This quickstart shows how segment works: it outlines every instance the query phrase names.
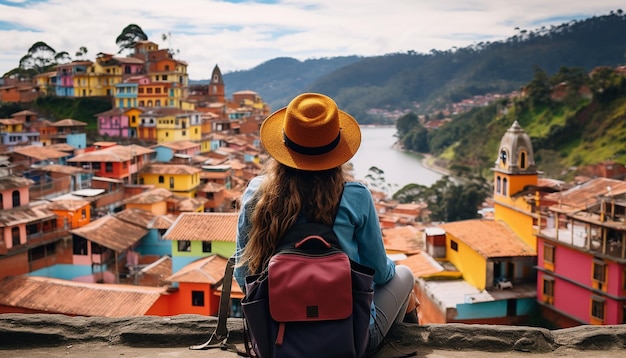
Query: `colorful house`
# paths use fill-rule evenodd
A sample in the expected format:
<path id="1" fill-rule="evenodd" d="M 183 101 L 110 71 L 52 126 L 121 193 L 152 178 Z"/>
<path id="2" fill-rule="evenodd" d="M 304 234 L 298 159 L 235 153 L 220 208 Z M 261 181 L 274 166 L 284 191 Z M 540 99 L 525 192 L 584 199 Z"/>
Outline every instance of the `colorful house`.
<path id="1" fill-rule="evenodd" d="M 176 195 L 191 198 L 195 198 L 195 193 L 200 183 L 200 175 L 201 169 L 187 165 L 179 164 L 158 164 L 154 163 L 147 167 L 138 174 L 139 180 L 139 184 L 144 185 L 154 185 L 155 187 L 167 189 Z"/>
<path id="2" fill-rule="evenodd" d="M 597 178 L 567 190 L 546 195 L 543 200 L 552 202 L 552 205 L 546 206 L 539 211 L 541 226 L 537 227 L 538 265 L 537 295 L 543 314 L 560 327 L 568 327 L 583 324 L 598 324 L 613 325 L 626 323 L 626 226 L 624 222 L 626 218 L 626 182 L 607 178 Z"/>
<path id="3" fill-rule="evenodd" d="M 62 143 L 66 143 L 78 149 L 82 149 L 86 148 L 86 132 L 85 130 L 87 123 L 73 119 L 65 119 L 54 122 L 50 124 L 58 129 L 54 140 L 52 140 L 52 144 Z"/>
<path id="4" fill-rule="evenodd" d="M 190 158 L 200 153 L 200 144 L 191 141 L 184 140 L 180 141 L 168 142 L 158 144 L 151 147 L 156 153 L 156 161 L 164 163 L 171 162 L 175 155 L 182 155 L 186 156 Z"/>
<path id="5" fill-rule="evenodd" d="M 103 149 L 90 151 L 80 154 L 72 158 L 67 161 L 69 165 L 81 167 L 93 171 L 94 175 L 107 178 L 118 179 L 130 184 L 135 183 L 137 174 L 140 171 L 153 160 L 152 156 L 155 152 L 151 149 L 136 145 L 123 146 L 121 145 L 117 145 Z"/>
<path id="6" fill-rule="evenodd" d="M 182 213 L 166 233 L 164 234 L 163 239 L 171 241 L 172 247 L 172 256 L 173 272 L 177 272 L 189 264 L 199 259 L 214 254 L 224 257 L 229 257 L 233 255 L 235 251 L 235 247 L 238 213 Z"/>
<path id="7" fill-rule="evenodd" d="M 96 114 L 97 122 L 98 134 L 102 136 L 119 137 L 126 138 L 130 137 L 129 119 L 124 109 L 120 108 L 113 108 L 113 109 Z"/>
<path id="8" fill-rule="evenodd" d="M 173 284 L 177 284 L 178 290 L 175 295 L 172 295 L 170 305 L 171 309 L 170 314 L 197 314 L 209 316 L 216 316 L 218 312 L 220 297 L 221 293 L 217 291 L 218 286 L 222 284 L 224 273 L 226 267 L 227 259 L 217 255 L 213 254 L 190 263 L 173 274 L 173 275 L 166 279 Z"/>
<path id="9" fill-rule="evenodd" d="M 67 232 L 65 223 L 59 223 L 56 214 L 48 209 L 45 202 L 30 202 L 29 193 L 29 186 L 33 184 L 30 179 L 14 176 L 5 176 L 0 178 L 0 276 L 19 275 L 28 273 L 64 261 L 67 257 L 66 245 L 62 245 L 61 241 Z"/>
<path id="10" fill-rule="evenodd" d="M 86 88 L 88 80 L 86 76 L 88 69 L 94 64 L 90 61 L 72 61 L 74 62 L 57 65 L 56 95 L 62 97 L 72 97 L 76 96 L 75 85 L 82 89 L 82 88 Z M 75 84 L 74 76 L 78 76 L 80 78 L 80 82 Z M 81 90 L 77 91 L 81 93 Z"/>

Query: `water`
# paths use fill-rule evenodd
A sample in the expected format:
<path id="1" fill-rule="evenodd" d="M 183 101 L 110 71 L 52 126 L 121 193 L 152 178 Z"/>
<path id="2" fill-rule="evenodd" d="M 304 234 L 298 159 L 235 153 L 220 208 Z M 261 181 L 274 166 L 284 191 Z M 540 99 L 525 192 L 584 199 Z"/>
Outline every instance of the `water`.
<path id="1" fill-rule="evenodd" d="M 430 186 L 443 176 L 439 173 L 431 170 L 423 166 L 421 162 L 422 157 L 414 153 L 403 152 L 393 148 L 396 138 L 394 135 L 396 131 L 395 127 L 365 127 L 361 126 L 362 138 L 362 142 L 357 154 L 351 159 L 354 169 L 354 174 L 358 180 L 368 180 L 364 178 L 370 173 L 368 168 L 375 166 L 384 172 L 385 183 L 392 185 L 389 191 L 392 194 L 406 185 L 412 183 Z"/>

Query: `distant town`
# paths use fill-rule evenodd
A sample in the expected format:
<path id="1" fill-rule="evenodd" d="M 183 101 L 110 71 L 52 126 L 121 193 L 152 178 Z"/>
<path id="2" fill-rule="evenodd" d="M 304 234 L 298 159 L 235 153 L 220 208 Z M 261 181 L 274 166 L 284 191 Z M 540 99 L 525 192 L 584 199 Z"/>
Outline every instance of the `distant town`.
<path id="1" fill-rule="evenodd" d="M 187 65 L 151 41 L 138 41 L 129 57 L 100 53 L 94 61 L 75 61 L 57 66 L 54 71 L 36 76 L 29 82 L 4 77 L 0 90 L 0 103 L 28 103 L 39 96 L 110 98 L 114 108 L 96 115 L 97 139 L 87 137 L 86 122 L 68 118 L 53 121 L 32 110 L 22 110 L 0 120 L 0 224 L 3 234 L 0 246 L 0 313 L 52 313 L 73 316 L 123 317 L 148 315 L 169 316 L 182 314 L 217 315 L 226 262 L 234 253 L 240 197 L 249 180 L 258 175 L 267 157 L 258 138 L 258 128 L 271 109 L 254 90 L 236 92 L 228 99 L 220 69 L 216 64 L 209 84 L 188 86 Z M 372 188 L 387 253 L 397 263 L 409 266 L 415 274 L 421 324 L 446 323 L 532 325 L 559 328 L 588 324 L 610 325 L 626 323 L 626 170 L 622 163 L 600 162 L 589 177 L 573 185 L 541 177 L 534 161 L 534 149 L 527 133 L 515 121 L 502 136 L 493 169 L 493 195 L 481 210 L 482 218 L 448 223 L 431 223 L 424 203 L 399 203 Z M 233 280 L 231 316 L 239 316 L 242 291 Z M 486 97 L 451 108 L 443 117 L 490 100 Z"/>

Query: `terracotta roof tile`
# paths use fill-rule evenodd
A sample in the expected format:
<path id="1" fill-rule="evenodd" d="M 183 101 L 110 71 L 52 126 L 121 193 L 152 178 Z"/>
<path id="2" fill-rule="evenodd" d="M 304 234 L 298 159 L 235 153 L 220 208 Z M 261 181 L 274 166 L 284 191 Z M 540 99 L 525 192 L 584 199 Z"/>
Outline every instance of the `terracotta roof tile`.
<path id="1" fill-rule="evenodd" d="M 129 285 L 86 283 L 69 281 L 51 278 L 26 276 L 9 276 L 0 281 L 0 305 L 30 309 L 39 311 L 77 316 L 119 317 L 142 316 L 151 308 L 161 295 L 166 293 L 167 287 L 150 287 Z"/>
<path id="2" fill-rule="evenodd" d="M 34 184 L 33 180 L 27 178 L 15 176 L 5 176 L 0 178 L 0 190 L 4 191 L 5 190 L 15 189 L 25 187 L 29 187 Z"/>
<path id="3" fill-rule="evenodd" d="M 148 233 L 148 231 L 136 225 L 128 223 L 111 215 L 107 215 L 77 229 L 70 230 L 70 233 L 77 235 L 100 245 L 111 249 L 117 252 L 122 252 L 138 241 Z"/>
<path id="4" fill-rule="evenodd" d="M 19 147 L 14 149 L 14 153 L 15 152 L 28 157 L 31 157 L 38 160 L 55 159 L 66 157 L 70 156 L 70 154 L 50 148 L 37 146 L 27 146 L 25 147 Z"/>
<path id="5" fill-rule="evenodd" d="M 223 280 L 227 261 L 228 260 L 218 255 L 212 255 L 207 257 L 197 260 L 187 265 L 183 268 L 166 279 L 167 281 L 172 282 L 199 283 L 207 283 L 213 286 Z"/>
<path id="6" fill-rule="evenodd" d="M 56 214 L 48 209 L 45 203 L 44 204 L 37 202 L 15 208 L 0 210 L 0 227 L 9 227 L 32 222 L 37 220 L 50 219 L 56 217 Z"/>
<path id="7" fill-rule="evenodd" d="M 147 229 L 149 224 L 154 220 L 155 214 L 149 211 L 136 208 L 129 208 L 115 214 L 118 219 L 125 221 L 129 223 L 134 224 Z"/>
<path id="8" fill-rule="evenodd" d="M 385 229 L 382 230 L 383 234 L 384 245 L 387 250 L 409 254 L 418 252 L 424 248 L 425 243 L 421 231 L 411 226 L 401 226 L 393 228 Z"/>
<path id="9" fill-rule="evenodd" d="M 396 263 L 401 265 L 405 265 L 409 267 L 413 273 L 415 277 L 422 277 L 427 276 L 444 271 L 444 268 L 435 260 L 429 255 L 424 253 L 419 253 L 414 255 L 409 256 L 405 259 L 396 261 Z"/>
<path id="10" fill-rule="evenodd" d="M 59 127 L 78 126 L 87 126 L 87 123 L 73 119 L 67 118 L 68 119 L 63 119 L 56 122 L 52 122 L 51 125 L 54 126 Z"/>
<path id="11" fill-rule="evenodd" d="M 525 256 L 536 256 L 536 251 L 521 240 L 503 223 L 496 221 L 475 219 L 477 220 L 470 220 L 453 222 L 439 225 L 445 231 L 456 239 L 464 243 L 474 250 L 480 255 L 485 258 Z"/>
<path id="12" fill-rule="evenodd" d="M 599 177 L 564 191 L 552 193 L 545 196 L 544 199 L 556 202 L 557 204 L 552 207 L 564 212 L 573 212 L 587 209 L 589 206 L 594 205 L 598 202 L 598 196 L 604 196 L 613 197 L 626 193 L 626 182 L 607 178 Z"/>
<path id="13" fill-rule="evenodd" d="M 168 240 L 212 241 L 216 241 L 235 242 L 236 236 L 238 217 L 238 213 L 181 213 L 178 218 L 166 233 L 164 234 L 163 239 Z"/>
<path id="14" fill-rule="evenodd" d="M 157 174 L 194 174 L 199 173 L 203 170 L 192 166 L 181 164 L 152 164 L 147 168 L 145 169 L 144 173 Z"/>

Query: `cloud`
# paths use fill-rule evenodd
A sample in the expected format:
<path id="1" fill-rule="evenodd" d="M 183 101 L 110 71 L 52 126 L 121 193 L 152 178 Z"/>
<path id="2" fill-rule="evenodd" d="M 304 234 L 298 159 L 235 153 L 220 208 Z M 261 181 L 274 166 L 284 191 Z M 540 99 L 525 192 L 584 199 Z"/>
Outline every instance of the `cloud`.
<path id="1" fill-rule="evenodd" d="M 72 55 L 83 45 L 88 48 L 87 58 L 94 59 L 98 52 L 117 53 L 115 39 L 128 24 L 137 24 L 162 48 L 171 48 L 179 51 L 178 58 L 188 62 L 190 79 L 207 79 L 216 63 L 224 73 L 251 68 L 273 58 L 286 56 L 301 59 L 354 55 L 372 56 L 411 50 L 427 54 L 431 49 L 442 50 L 470 45 L 477 42 L 503 40 L 517 33 L 515 28 L 532 30 L 577 19 L 607 14 L 620 8 L 620 2 L 612 0 L 574 1 L 555 0 L 550 2 L 531 0 L 512 2 L 492 0 L 439 0 L 435 1 L 417 0 L 298 0 L 248 1 L 188 0 L 175 2 L 160 0 L 147 1 L 119 0 L 97 1 L 54 0 L 0 0 L 0 74 L 16 67 L 33 42 L 43 41 L 58 51 L 66 51 Z M 162 34 L 172 34 L 168 42 L 161 39 Z"/>

